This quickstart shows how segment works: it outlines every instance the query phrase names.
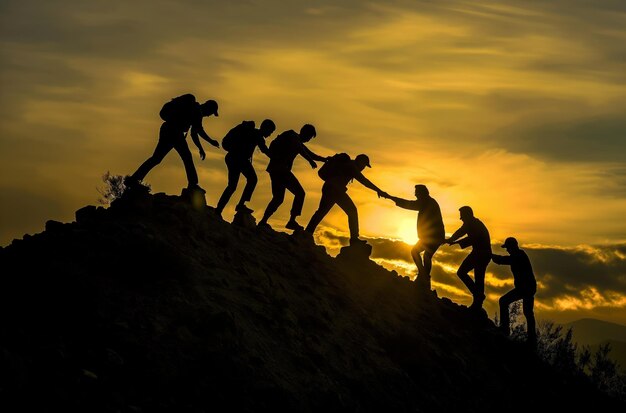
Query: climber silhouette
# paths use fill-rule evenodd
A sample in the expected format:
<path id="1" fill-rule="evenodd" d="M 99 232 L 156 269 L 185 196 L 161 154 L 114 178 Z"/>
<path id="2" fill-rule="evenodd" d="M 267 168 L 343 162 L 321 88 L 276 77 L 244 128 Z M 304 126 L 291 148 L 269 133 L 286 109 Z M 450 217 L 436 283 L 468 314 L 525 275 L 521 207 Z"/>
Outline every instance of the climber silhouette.
<path id="1" fill-rule="evenodd" d="M 265 119 L 258 130 L 253 121 L 245 121 L 231 129 L 226 135 L 222 141 L 222 147 L 228 152 L 225 157 L 225 162 L 228 169 L 228 184 L 218 202 L 216 209 L 216 213 L 220 215 L 237 187 L 240 175 L 244 175 L 247 181 L 239 202 L 236 207 L 236 211 L 249 213 L 254 212 L 244 204 L 250 200 L 258 180 L 252 162 L 252 158 L 254 151 L 257 146 L 265 155 L 269 154 L 265 141 L 276 129 L 274 122 L 269 119 Z"/>
<path id="2" fill-rule="evenodd" d="M 152 156 L 141 165 L 133 175 L 126 177 L 125 184 L 131 188 L 137 186 L 153 168 L 161 162 L 171 149 L 175 149 L 183 161 L 185 167 L 189 188 L 204 191 L 198 184 L 198 177 L 186 139 L 187 133 L 191 126 L 191 136 L 194 143 L 198 148 L 201 160 L 204 160 L 206 155 L 199 140 L 198 135 L 215 147 L 219 147 L 219 143 L 208 135 L 204 130 L 202 124 L 202 118 L 212 115 L 218 116 L 218 105 L 216 101 L 209 100 L 202 104 L 198 103 L 194 95 L 186 94 L 173 99 L 165 104 L 161 110 L 160 115 L 164 121 L 160 128 L 159 140 Z"/>
<path id="3" fill-rule="evenodd" d="M 501 330 L 505 335 L 509 335 L 510 331 L 509 310 L 509 305 L 515 301 L 519 300 L 523 300 L 523 313 L 527 322 L 527 338 L 529 343 L 535 345 L 537 337 L 536 333 L 534 311 L 534 296 L 537 289 L 537 285 L 531 263 L 527 255 L 523 250 L 519 248 L 518 241 L 512 237 L 508 237 L 501 247 L 507 250 L 510 256 L 505 256 L 493 254 L 491 257 L 494 263 L 501 265 L 509 265 L 514 278 L 514 288 L 502 296 L 499 300 L 500 313 L 501 319 L 500 326 Z"/>
<path id="4" fill-rule="evenodd" d="M 462 249 L 472 245 L 472 250 L 462 263 L 457 271 L 457 275 L 466 286 L 473 296 L 473 301 L 470 307 L 472 309 L 481 309 L 485 298 L 484 289 L 485 271 L 491 259 L 491 249 L 490 236 L 486 227 L 479 219 L 474 217 L 473 210 L 468 206 L 464 206 L 459 209 L 460 213 L 460 218 L 463 224 L 452 236 L 445 241 L 448 245 L 459 244 Z M 474 270 L 474 281 L 470 278 L 468 272 Z M 464 238 L 460 238 L 466 235 L 468 235 Z"/>
<path id="5" fill-rule="evenodd" d="M 296 220 L 301 213 L 305 197 L 305 192 L 298 180 L 291 170 L 296 156 L 300 155 L 308 161 L 314 170 L 317 166 L 316 161 L 325 162 L 326 158 L 316 155 L 304 145 L 317 135 L 313 125 L 305 124 L 301 129 L 299 134 L 292 130 L 284 131 L 272 141 L 269 148 L 270 161 L 266 169 L 270 176 L 272 192 L 272 198 L 267 207 L 262 218 L 257 226 L 269 228 L 268 220 L 283 202 L 286 189 L 295 195 L 290 214 L 290 218 L 286 225 L 286 229 L 299 230 L 303 228 Z"/>
<path id="6" fill-rule="evenodd" d="M 365 241 L 359 239 L 359 231 L 358 214 L 357 209 L 354 203 L 347 193 L 347 185 L 353 178 L 368 188 L 377 192 L 379 197 L 381 196 L 388 195 L 366 178 L 362 173 L 365 167 L 371 167 L 368 156 L 363 154 L 358 155 L 354 160 L 350 159 L 349 155 L 343 153 L 331 156 L 317 174 L 325 181 L 322 187 L 322 194 L 318 208 L 311 218 L 306 228 L 306 232 L 313 234 L 316 228 L 332 207 L 336 204 L 347 214 L 350 233 L 350 245 L 365 243 Z"/>
<path id="7" fill-rule="evenodd" d="M 428 188 L 425 185 L 419 184 L 415 186 L 415 192 L 416 200 L 408 200 L 392 196 L 384 196 L 395 202 L 397 206 L 405 209 L 418 211 L 417 224 L 417 234 L 419 239 L 411 251 L 412 256 L 417 268 L 417 276 L 416 281 L 418 286 L 430 290 L 431 286 L 431 279 L 430 274 L 432 266 L 432 260 L 433 256 L 445 239 L 445 231 L 441 211 L 438 202 L 430 196 Z M 423 263 L 420 255 L 423 251 Z"/>

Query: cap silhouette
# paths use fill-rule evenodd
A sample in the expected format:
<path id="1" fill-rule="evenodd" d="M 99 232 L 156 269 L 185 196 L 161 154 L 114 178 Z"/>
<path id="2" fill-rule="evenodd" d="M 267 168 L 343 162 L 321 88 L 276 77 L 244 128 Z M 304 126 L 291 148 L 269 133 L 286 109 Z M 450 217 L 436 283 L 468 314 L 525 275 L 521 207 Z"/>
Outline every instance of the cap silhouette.
<path id="1" fill-rule="evenodd" d="M 371 168 L 370 161 L 368 156 L 364 154 L 360 154 L 355 157 L 355 161 L 360 165 L 366 166 Z"/>
<path id="2" fill-rule="evenodd" d="M 513 237 L 507 237 L 505 241 L 501 247 L 506 249 L 512 247 L 518 247 L 518 241 Z"/>

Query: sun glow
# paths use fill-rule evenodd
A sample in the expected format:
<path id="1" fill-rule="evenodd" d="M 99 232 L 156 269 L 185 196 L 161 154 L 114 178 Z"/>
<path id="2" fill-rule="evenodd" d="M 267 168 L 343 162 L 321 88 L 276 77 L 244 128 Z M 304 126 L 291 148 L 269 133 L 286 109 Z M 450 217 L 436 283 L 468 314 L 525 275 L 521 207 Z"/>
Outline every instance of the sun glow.
<path id="1" fill-rule="evenodd" d="M 415 244 L 418 240 L 416 229 L 415 219 L 410 219 L 402 219 L 399 223 L 396 230 L 397 237 L 401 240 L 408 244 Z"/>

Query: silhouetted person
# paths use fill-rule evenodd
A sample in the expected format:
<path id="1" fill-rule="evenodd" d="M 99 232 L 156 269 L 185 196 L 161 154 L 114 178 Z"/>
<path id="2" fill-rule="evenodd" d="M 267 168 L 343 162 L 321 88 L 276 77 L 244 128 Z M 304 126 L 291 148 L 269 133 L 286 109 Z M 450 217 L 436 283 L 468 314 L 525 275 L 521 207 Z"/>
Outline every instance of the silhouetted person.
<path id="1" fill-rule="evenodd" d="M 534 312 L 534 296 L 537 289 L 537 285 L 533 270 L 528 256 L 519 246 L 517 240 L 509 236 L 501 247 L 507 250 L 510 256 L 504 256 L 493 254 L 492 259 L 497 265 L 510 265 L 514 280 L 514 288 L 505 294 L 499 299 L 499 303 L 501 319 L 500 327 L 505 335 L 509 335 L 510 331 L 509 309 L 509 305 L 515 301 L 519 300 L 523 300 L 523 313 L 527 322 L 527 330 L 528 342 L 532 344 L 536 344 L 536 332 Z"/>
<path id="2" fill-rule="evenodd" d="M 313 234 L 316 228 L 332 207 L 336 204 L 347 214 L 350 233 L 350 245 L 361 243 L 365 243 L 365 241 L 359 239 L 359 226 L 357 209 L 354 203 L 347 193 L 347 186 L 349 182 L 355 179 L 368 188 L 378 193 L 379 197 L 385 195 L 385 193 L 365 177 L 362 173 L 365 167 L 371 167 L 368 156 L 363 154 L 358 155 L 353 161 L 347 154 L 337 154 L 327 160 L 326 164 L 320 169 L 319 174 L 321 178 L 325 181 L 322 187 L 322 194 L 318 208 L 311 218 L 306 228 L 307 233 Z"/>
<path id="3" fill-rule="evenodd" d="M 171 149 L 175 149 L 183 161 L 190 189 L 199 189 L 203 191 L 198 185 L 198 177 L 186 139 L 187 133 L 191 127 L 191 136 L 194 143 L 198 148 L 201 160 L 204 160 L 206 155 L 199 140 L 198 135 L 215 147 L 219 147 L 219 143 L 208 135 L 204 130 L 202 124 L 202 118 L 212 115 L 218 116 L 218 105 L 216 101 L 209 100 L 202 104 L 198 103 L 193 95 L 187 94 L 173 99 L 164 105 L 160 114 L 164 122 L 160 127 L 159 140 L 152 156 L 145 161 L 132 176 L 126 178 L 125 184 L 130 187 L 138 185 L 139 181 L 142 181 L 152 168 L 159 164 Z"/>
<path id="4" fill-rule="evenodd" d="M 257 146 L 264 154 L 269 155 L 265 141 L 276 129 L 274 122 L 269 119 L 265 119 L 258 130 L 253 121 L 245 121 L 230 130 L 224 138 L 222 142 L 223 148 L 228 151 L 225 157 L 225 162 L 228 169 L 228 184 L 220 198 L 215 211 L 220 215 L 237 187 L 240 175 L 244 175 L 247 181 L 239 202 L 236 207 L 236 211 L 251 213 L 253 211 L 244 204 L 250 200 L 258 180 L 252 162 L 252 158 L 254 151 Z"/>
<path id="5" fill-rule="evenodd" d="M 258 225 L 268 227 L 267 221 L 283 202 L 286 189 L 295 195 L 290 214 L 290 218 L 286 225 L 286 229 L 299 230 L 303 228 L 295 219 L 301 214 L 305 196 L 305 192 L 295 175 L 291 172 L 296 156 L 300 155 L 308 161 L 313 169 L 317 168 L 316 160 L 323 162 L 327 159 L 318 155 L 308 149 L 304 144 L 316 136 L 316 131 L 313 125 L 305 124 L 301 129 L 299 134 L 292 130 L 285 131 L 276 137 L 270 145 L 269 150 L 270 161 L 266 170 L 270 174 L 272 193 L 272 198 L 265 210 L 264 214 Z"/>
<path id="6" fill-rule="evenodd" d="M 445 239 L 445 232 L 442 215 L 439 205 L 436 200 L 429 195 L 429 191 L 425 185 L 419 184 L 415 186 L 415 192 L 416 200 L 408 200 L 392 196 L 387 196 L 399 207 L 410 210 L 418 211 L 417 224 L 417 234 L 419 239 L 411 251 L 412 257 L 417 267 L 417 277 L 416 282 L 421 286 L 430 290 L 431 286 L 431 279 L 430 274 L 432 266 L 432 260 L 433 256 Z M 423 251 L 423 263 L 420 255 Z"/>
<path id="7" fill-rule="evenodd" d="M 466 286 L 473 296 L 473 301 L 470 308 L 475 309 L 480 309 L 485 298 L 484 289 L 484 284 L 486 269 L 491 259 L 491 253 L 492 253 L 489 233 L 486 227 L 479 219 L 475 218 L 472 209 L 468 206 L 464 206 L 459 209 L 461 222 L 463 220 L 463 225 L 448 239 L 445 242 L 450 245 L 457 243 L 464 249 L 468 246 L 472 246 L 472 251 L 464 260 L 457 271 L 457 275 Z M 469 271 L 474 271 L 474 282 L 469 276 Z M 466 235 L 468 235 L 464 238 L 460 238 Z"/>

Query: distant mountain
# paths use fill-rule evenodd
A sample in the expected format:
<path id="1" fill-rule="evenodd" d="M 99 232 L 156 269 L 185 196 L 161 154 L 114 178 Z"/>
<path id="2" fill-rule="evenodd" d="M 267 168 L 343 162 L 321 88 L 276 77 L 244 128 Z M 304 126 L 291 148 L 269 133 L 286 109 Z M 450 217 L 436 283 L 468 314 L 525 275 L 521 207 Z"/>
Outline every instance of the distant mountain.
<path id="1" fill-rule="evenodd" d="M 574 341 L 575 341 L 582 345 L 593 345 L 602 343 L 609 340 L 616 341 L 626 342 L 626 326 L 619 324 L 609 322 L 590 318 L 585 318 L 564 325 L 566 329 L 572 327 Z"/>
<path id="2" fill-rule="evenodd" d="M 371 262 L 368 247 L 344 248 L 335 259 L 306 237 L 259 229 L 243 218 L 238 226 L 220 220 L 201 202 L 193 205 L 180 197 L 130 193 L 107 208 L 86 207 L 76 212 L 76 223 L 47 222 L 45 232 L 18 240 L 0 251 L 0 411 L 125 412 L 210 412 L 214 411 L 381 412 L 509 412 L 577 410 L 624 411 L 624 405 L 601 393 L 582 376 L 565 375 L 541 361 L 532 350 L 499 334 L 487 316 L 416 289 L 416 284 Z"/>
<path id="3" fill-rule="evenodd" d="M 626 326 L 619 324 L 604 321 L 590 318 L 586 318 L 563 325 L 567 329 L 572 328 L 573 337 L 573 341 L 579 344 L 579 346 L 589 346 L 591 351 L 595 353 L 601 344 L 609 343 L 611 347 L 609 357 L 618 363 L 621 369 L 626 372 Z"/>

